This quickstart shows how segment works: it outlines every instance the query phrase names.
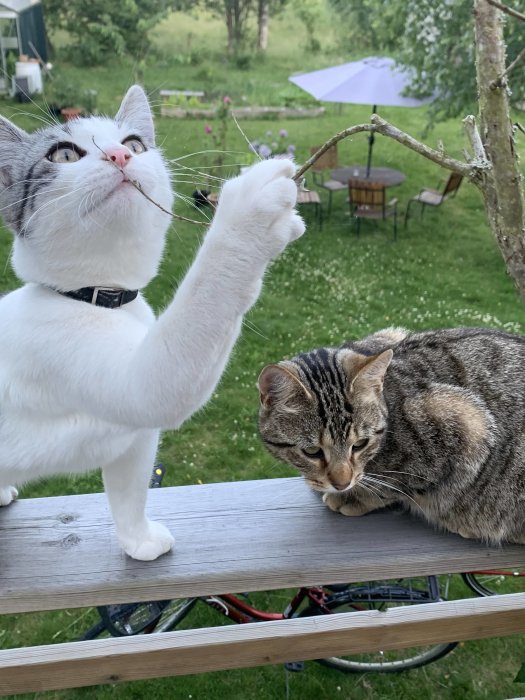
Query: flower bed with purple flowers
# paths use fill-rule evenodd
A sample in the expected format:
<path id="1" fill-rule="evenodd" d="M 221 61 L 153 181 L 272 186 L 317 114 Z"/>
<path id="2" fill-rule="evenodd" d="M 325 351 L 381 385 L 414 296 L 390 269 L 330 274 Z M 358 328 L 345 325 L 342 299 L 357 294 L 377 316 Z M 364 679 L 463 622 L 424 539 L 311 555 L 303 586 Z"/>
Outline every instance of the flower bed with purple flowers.
<path id="1" fill-rule="evenodd" d="M 254 153 L 261 158 L 265 159 L 271 156 L 283 155 L 294 156 L 296 148 L 294 144 L 288 142 L 288 131 L 285 129 L 280 129 L 276 134 L 271 130 L 267 131 L 263 139 L 257 140 L 250 142 L 250 147 Z"/>

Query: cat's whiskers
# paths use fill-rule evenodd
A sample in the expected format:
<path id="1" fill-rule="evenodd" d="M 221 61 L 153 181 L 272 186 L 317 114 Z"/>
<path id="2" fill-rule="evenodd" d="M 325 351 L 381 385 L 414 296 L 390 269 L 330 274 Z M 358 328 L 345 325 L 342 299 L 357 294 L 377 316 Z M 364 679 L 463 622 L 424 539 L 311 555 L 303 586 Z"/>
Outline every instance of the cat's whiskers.
<path id="1" fill-rule="evenodd" d="M 78 207 L 78 218 L 84 228 L 87 228 L 88 220 L 90 221 L 90 225 L 94 225 L 101 230 L 104 230 L 110 214 L 108 210 L 106 214 L 106 218 L 104 222 L 100 222 L 95 219 L 92 214 L 96 207 L 95 197 L 96 191 L 93 190 L 87 193 L 81 200 Z M 88 200 L 91 199 L 91 202 L 88 206 Z M 81 212 L 83 206 L 83 212 Z"/>
<path id="2" fill-rule="evenodd" d="M 209 186 L 210 181 L 215 181 L 220 184 L 225 181 L 225 178 L 210 174 L 205 172 L 201 169 L 186 167 L 178 169 L 169 168 L 171 175 L 184 175 L 191 178 L 190 182 L 197 184 L 194 178 L 195 175 L 197 175 L 202 178 L 203 178 L 204 184 Z"/>
<path id="3" fill-rule="evenodd" d="M 39 189 L 38 191 L 30 195 L 26 195 L 26 196 L 9 204 L 2 208 L 0 208 L 0 212 L 9 209 L 9 208 L 35 198 L 41 193 Z M 58 187 L 54 189 L 46 189 L 46 194 L 57 192 L 66 189 L 63 187 Z M 54 180 L 49 178 L 48 182 L 52 182 Z"/>
<path id="4" fill-rule="evenodd" d="M 73 195 L 80 191 L 82 191 L 84 187 L 83 185 L 79 186 L 79 187 L 69 191 L 62 195 L 44 203 L 33 213 L 22 227 L 21 230 L 22 236 L 26 232 L 29 225 L 32 219 L 40 212 L 44 209 L 50 206 L 54 205 L 61 200 L 65 198 Z M 55 213 L 55 210 L 52 212 Z"/>
<path id="5" fill-rule="evenodd" d="M 373 483 L 374 485 L 383 486 L 383 487 L 400 493 L 411 501 L 424 513 L 424 512 L 420 505 L 411 496 L 401 489 L 394 486 L 377 478 L 373 477 L 369 474 L 363 474 L 360 481 L 365 481 Z"/>
<path id="6" fill-rule="evenodd" d="M 243 318 L 242 324 L 251 331 L 258 335 L 265 340 L 269 341 L 270 339 L 257 329 L 257 327 L 245 318 Z"/>
<path id="7" fill-rule="evenodd" d="M 359 485 L 362 489 L 371 493 L 377 498 L 378 498 L 382 505 L 384 504 L 384 500 L 380 492 L 374 487 L 374 488 L 369 484 L 367 484 L 360 480 Z"/>
<path id="8" fill-rule="evenodd" d="M 209 223 L 214 216 L 209 214 L 205 211 L 196 206 L 195 202 L 192 197 L 190 197 L 181 193 L 178 193 L 177 196 L 179 198 L 202 215 L 204 220 L 202 224 Z"/>
<path id="9" fill-rule="evenodd" d="M 260 160 L 263 160 L 262 156 L 258 153 L 239 124 L 235 115 L 232 110 L 230 113 L 233 120 L 237 128 L 245 140 L 248 145 L 250 152 L 258 156 Z"/>
<path id="10" fill-rule="evenodd" d="M 26 116 L 32 118 L 30 119 L 35 119 L 50 127 L 54 127 L 61 124 L 50 115 L 46 117 L 29 112 L 18 110 L 14 113 L 18 116 Z"/>
<path id="11" fill-rule="evenodd" d="M 185 154 L 176 158 L 170 159 L 169 158 L 168 162 L 175 163 L 185 159 L 199 155 L 216 154 L 220 154 L 227 155 L 232 154 L 241 155 L 245 155 L 245 151 L 228 150 L 210 149 L 206 149 Z M 209 167 L 214 167 L 213 165 Z"/>
<path id="12" fill-rule="evenodd" d="M 432 484 L 436 483 L 436 482 L 420 474 L 413 472 L 409 472 L 398 470 L 385 470 L 381 473 L 388 474 L 392 473 L 397 474 L 402 474 L 406 475 L 425 480 Z"/>

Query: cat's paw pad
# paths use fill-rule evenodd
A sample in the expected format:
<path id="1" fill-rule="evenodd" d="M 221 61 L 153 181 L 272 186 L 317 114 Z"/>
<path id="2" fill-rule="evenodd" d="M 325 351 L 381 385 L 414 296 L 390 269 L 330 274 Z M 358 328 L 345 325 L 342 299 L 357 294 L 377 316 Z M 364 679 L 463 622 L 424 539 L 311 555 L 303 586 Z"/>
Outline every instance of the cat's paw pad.
<path id="1" fill-rule="evenodd" d="M 16 499 L 18 495 L 18 491 L 14 486 L 4 487 L 0 488 L 0 506 L 4 506 L 9 505 L 12 501 Z"/>
<path id="2" fill-rule="evenodd" d="M 305 229 L 304 222 L 294 209 L 297 198 L 297 185 L 292 179 L 296 168 L 290 160 L 282 159 L 275 159 L 262 162 L 252 167 L 249 172 L 225 183 L 222 190 L 216 215 L 217 221 L 222 221 L 230 231 L 230 238 L 232 229 L 245 243 L 250 241 L 263 252 L 265 258 L 270 259 L 281 253 L 287 244 L 301 236 Z"/>
<path id="3" fill-rule="evenodd" d="M 143 561 L 150 561 L 157 558 L 171 549 L 174 543 L 174 538 L 168 529 L 162 524 L 152 521 L 148 521 L 147 531 L 144 536 L 138 537 L 121 539 L 121 544 L 125 552 L 132 558 Z"/>

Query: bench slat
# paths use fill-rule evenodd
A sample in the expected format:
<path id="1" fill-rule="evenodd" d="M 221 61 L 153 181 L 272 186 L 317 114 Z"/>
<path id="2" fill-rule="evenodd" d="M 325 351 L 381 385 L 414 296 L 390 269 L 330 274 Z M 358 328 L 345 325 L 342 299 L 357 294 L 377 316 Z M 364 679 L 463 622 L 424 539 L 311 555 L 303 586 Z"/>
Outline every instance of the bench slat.
<path id="1" fill-rule="evenodd" d="M 0 695 L 93 685 L 255 666 L 408 646 L 499 636 L 525 632 L 525 593 L 511 595 L 400 607 L 383 612 L 373 611 L 334 614 L 326 616 L 183 631 L 126 638 L 115 638 L 0 651 Z"/>
<path id="2" fill-rule="evenodd" d="M 498 567 L 525 567 L 525 546 L 492 547 L 438 531 L 404 513 L 378 512 L 359 518 L 346 518 L 328 510 L 300 478 L 277 479 L 156 489 L 149 492 L 149 514 L 167 525 L 176 536 L 175 550 L 153 562 L 136 562 L 123 554 L 117 542 L 104 494 L 21 500 L 0 510 L 0 613 L 32 611 L 246 591 L 266 590 L 311 585 L 348 582 Z"/>

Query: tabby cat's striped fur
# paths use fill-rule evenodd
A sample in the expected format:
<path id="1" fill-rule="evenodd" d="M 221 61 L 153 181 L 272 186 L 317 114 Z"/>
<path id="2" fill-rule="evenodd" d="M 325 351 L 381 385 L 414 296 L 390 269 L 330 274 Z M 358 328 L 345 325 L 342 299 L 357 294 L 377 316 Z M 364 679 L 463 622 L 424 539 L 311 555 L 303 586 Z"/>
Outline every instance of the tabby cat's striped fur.
<path id="1" fill-rule="evenodd" d="M 480 538 L 490 542 L 525 542 L 525 337 L 479 328 L 464 328 L 414 333 L 392 328 L 337 348 L 322 348 L 264 368 L 258 380 L 261 398 L 259 432 L 271 453 L 300 470 L 311 487 L 323 493 L 323 499 L 330 508 L 346 515 L 360 515 L 398 501 L 438 526 L 468 538 Z"/>

